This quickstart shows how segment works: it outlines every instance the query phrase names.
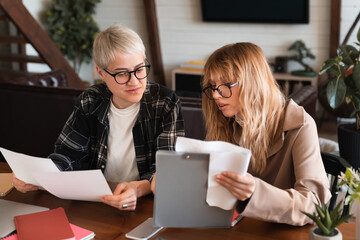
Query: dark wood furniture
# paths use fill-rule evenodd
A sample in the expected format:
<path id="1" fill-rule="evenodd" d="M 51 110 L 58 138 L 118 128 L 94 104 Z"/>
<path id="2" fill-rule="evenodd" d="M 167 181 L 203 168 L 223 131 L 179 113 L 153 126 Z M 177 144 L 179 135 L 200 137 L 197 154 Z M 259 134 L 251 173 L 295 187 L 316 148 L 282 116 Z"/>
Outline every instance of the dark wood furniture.
<path id="1" fill-rule="evenodd" d="M 47 207 L 51 209 L 58 207 L 64 208 L 70 222 L 84 228 L 94 231 L 96 235 L 95 239 L 110 240 L 115 240 L 126 239 L 125 234 L 142 222 L 153 215 L 153 197 L 150 195 L 139 199 L 136 211 L 130 212 L 120 211 L 102 203 L 94 202 L 62 200 L 44 191 L 31 192 L 24 194 L 19 192 L 14 189 L 3 199 Z M 269 240 L 273 239 L 302 240 L 307 240 L 309 231 L 313 225 L 309 225 L 302 227 L 296 227 L 283 224 L 270 223 L 248 218 L 244 218 L 233 228 L 186 229 L 178 228 L 166 228 L 152 238 L 157 240 L 164 239 L 168 240 L 175 239 L 185 239 L 189 240 L 196 239 L 236 239 Z M 339 228 L 342 233 L 344 240 L 355 240 L 355 224 L 351 223 L 343 223 Z M 6 163 L 0 163 L 0 172 L 10 172 L 11 170 Z"/>
<path id="2" fill-rule="evenodd" d="M 38 157 L 46 157 L 53 152 L 54 144 L 60 133 L 67 119 L 70 115 L 73 109 L 75 101 L 82 91 L 68 88 L 31 86 L 18 84 L 10 84 L 0 83 L 0 112 L 2 117 L 0 119 L 0 146 L 10 150 L 19 152 Z M 2 156 L 0 153 L 0 161 L 2 161 Z"/>
<path id="3" fill-rule="evenodd" d="M 67 119 L 70 115 L 73 109 L 76 100 L 83 90 L 60 87 L 29 86 L 27 82 L 22 84 L 18 84 L 0 83 L 0 112 L 2 117 L 0 119 L 0 147 L 38 157 L 47 157 L 54 149 L 54 144 L 60 133 Z M 181 98 L 182 106 L 182 111 L 185 122 L 185 133 L 187 137 L 199 139 L 204 139 L 205 135 L 205 126 L 202 118 L 201 99 Z M 40 75 L 44 79 L 55 76 L 50 74 L 44 75 Z M 1 154 L 0 155 L 0 161 L 4 161 Z M 34 82 L 41 80 L 36 78 Z M 57 81 L 61 82 L 60 77 Z"/>

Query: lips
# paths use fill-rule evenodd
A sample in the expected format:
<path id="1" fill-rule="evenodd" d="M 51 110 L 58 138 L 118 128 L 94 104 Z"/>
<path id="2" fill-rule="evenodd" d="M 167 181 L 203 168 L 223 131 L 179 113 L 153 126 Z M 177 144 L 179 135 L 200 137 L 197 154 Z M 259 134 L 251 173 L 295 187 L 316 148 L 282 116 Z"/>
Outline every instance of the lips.
<path id="1" fill-rule="evenodd" d="M 219 110 L 222 110 L 229 104 L 217 103 L 217 107 L 218 105 Z"/>
<path id="2" fill-rule="evenodd" d="M 137 88 L 135 88 L 127 90 L 126 91 L 127 93 L 134 94 L 138 93 L 141 89 L 141 87 Z"/>

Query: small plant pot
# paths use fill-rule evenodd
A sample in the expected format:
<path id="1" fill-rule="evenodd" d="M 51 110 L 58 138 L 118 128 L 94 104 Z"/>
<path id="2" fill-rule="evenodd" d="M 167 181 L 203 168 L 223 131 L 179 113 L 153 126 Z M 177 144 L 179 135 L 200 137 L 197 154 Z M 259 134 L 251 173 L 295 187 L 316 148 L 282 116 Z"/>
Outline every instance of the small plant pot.
<path id="1" fill-rule="evenodd" d="M 312 228 L 311 227 L 309 234 L 309 240 L 342 240 L 342 235 L 340 231 L 336 228 L 335 227 L 336 234 L 331 236 L 328 236 L 320 235 L 321 232 L 319 228 L 317 226 Z"/>
<path id="2" fill-rule="evenodd" d="M 297 71 L 292 71 L 291 74 L 297 76 L 312 77 L 318 76 L 317 75 L 317 73 L 315 72 L 310 72 L 299 70 L 295 70 Z"/>

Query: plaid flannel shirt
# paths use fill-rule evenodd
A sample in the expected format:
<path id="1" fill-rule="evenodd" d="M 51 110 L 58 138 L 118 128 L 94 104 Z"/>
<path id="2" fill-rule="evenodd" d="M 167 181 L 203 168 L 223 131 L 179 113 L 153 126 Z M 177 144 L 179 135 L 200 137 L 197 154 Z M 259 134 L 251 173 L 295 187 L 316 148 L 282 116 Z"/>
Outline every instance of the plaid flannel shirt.
<path id="1" fill-rule="evenodd" d="M 71 114 L 55 144 L 55 152 L 49 156 L 61 170 L 67 171 L 83 169 L 100 169 L 104 172 L 107 161 L 107 145 L 109 129 L 109 121 L 108 117 L 110 105 L 110 101 L 112 94 L 104 83 L 89 88 L 80 95 Z M 184 124 L 181 109 L 180 101 L 174 92 L 167 88 L 155 83 L 148 82 L 142 98 L 140 102 L 140 108 L 138 116 L 133 129 L 133 137 L 135 148 L 137 166 L 139 171 L 140 179 L 148 179 L 150 182 L 155 171 L 155 154 L 157 150 L 174 150 L 175 142 L 177 136 L 184 136 Z"/>

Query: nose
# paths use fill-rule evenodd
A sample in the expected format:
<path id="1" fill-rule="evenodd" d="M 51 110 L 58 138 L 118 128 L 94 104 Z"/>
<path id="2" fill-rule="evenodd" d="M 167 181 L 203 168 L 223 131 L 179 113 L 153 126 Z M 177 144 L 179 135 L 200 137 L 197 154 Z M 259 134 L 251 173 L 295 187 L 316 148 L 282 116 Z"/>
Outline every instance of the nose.
<path id="1" fill-rule="evenodd" d="M 217 99 L 221 97 L 222 97 L 218 91 L 217 89 L 215 90 L 213 90 L 212 93 L 213 99 Z"/>
<path id="2" fill-rule="evenodd" d="M 139 80 L 140 82 L 140 80 L 136 78 L 135 73 L 136 72 L 131 72 L 130 75 L 130 79 L 128 83 L 128 84 L 131 83 L 129 84 L 134 84 L 134 85 L 138 83 Z"/>

